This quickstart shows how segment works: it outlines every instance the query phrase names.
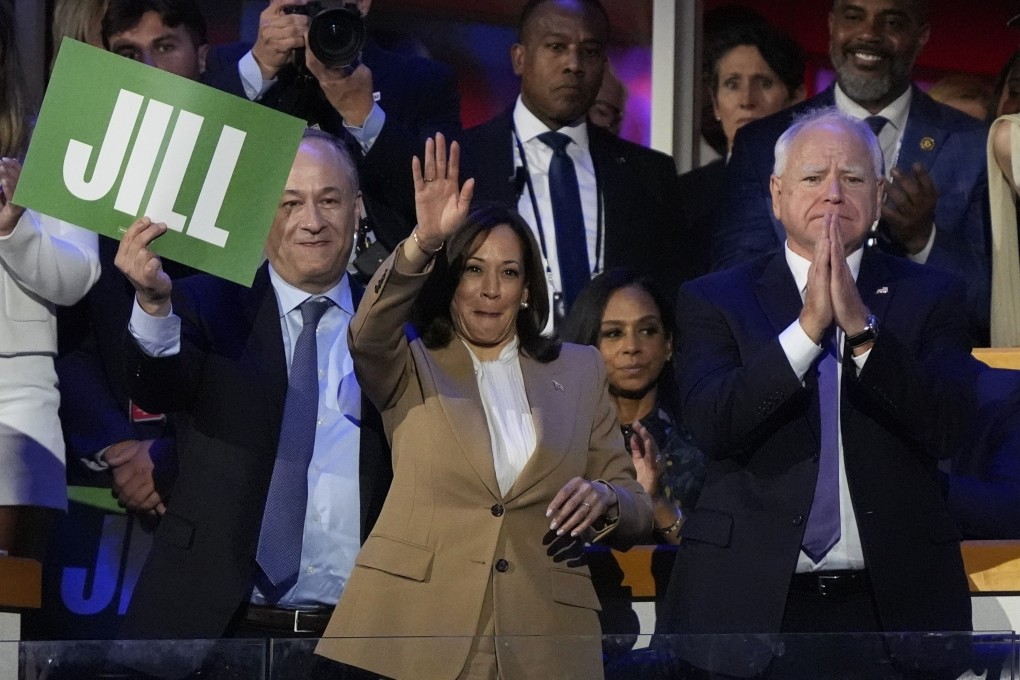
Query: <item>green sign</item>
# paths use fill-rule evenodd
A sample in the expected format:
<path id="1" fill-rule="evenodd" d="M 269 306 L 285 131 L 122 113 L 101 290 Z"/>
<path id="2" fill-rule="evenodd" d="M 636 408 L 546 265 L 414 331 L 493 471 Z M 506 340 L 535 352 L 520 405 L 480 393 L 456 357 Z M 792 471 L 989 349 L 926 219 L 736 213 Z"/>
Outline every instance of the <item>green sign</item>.
<path id="1" fill-rule="evenodd" d="M 250 285 L 261 261 L 264 245 L 305 125 L 304 121 L 175 75 L 65 38 L 40 112 L 14 202 L 119 240 L 128 226 L 140 215 L 168 225 L 168 231 L 152 246 L 156 253 L 244 285 Z"/>

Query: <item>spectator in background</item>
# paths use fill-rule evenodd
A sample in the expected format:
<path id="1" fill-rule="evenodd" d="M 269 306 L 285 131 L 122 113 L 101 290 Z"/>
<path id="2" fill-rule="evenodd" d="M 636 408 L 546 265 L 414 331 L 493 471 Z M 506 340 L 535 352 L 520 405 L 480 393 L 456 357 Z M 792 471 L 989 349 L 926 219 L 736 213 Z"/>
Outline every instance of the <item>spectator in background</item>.
<path id="1" fill-rule="evenodd" d="M 781 224 L 773 216 L 768 189 L 774 143 L 795 117 L 809 110 L 835 105 L 842 111 L 868 122 L 877 131 L 890 181 L 885 183 L 886 196 L 875 236 L 880 247 L 890 253 L 952 272 L 967 283 L 967 312 L 973 343 L 979 347 L 988 343 L 990 280 L 990 253 L 985 144 L 987 130 L 982 122 L 935 101 L 910 82 L 916 59 L 930 37 L 927 0 L 834 0 L 828 18 L 830 59 L 837 73 L 837 83 L 805 102 L 743 127 L 736 136 L 727 172 L 726 195 L 720 216 L 715 265 L 718 269 L 780 249 L 785 237 Z"/>
<path id="2" fill-rule="evenodd" d="M 965 73 L 951 73 L 940 78 L 928 91 L 928 95 L 933 99 L 954 108 L 980 120 L 984 120 L 989 116 L 992 93 L 992 88 L 986 80 L 978 75 Z"/>
<path id="3" fill-rule="evenodd" d="M 421 149 L 426 139 L 440 131 L 450 139 L 459 138 L 461 128 L 459 102 L 454 73 L 450 67 L 421 57 L 394 53 L 380 47 L 369 34 L 359 61 L 345 68 L 326 68 L 306 46 L 310 17 L 301 13 L 288 14 L 284 10 L 293 0 L 271 0 L 260 15 L 258 41 L 239 59 L 209 71 L 208 84 L 301 118 L 345 140 L 357 161 L 367 218 L 359 227 L 354 266 L 365 281 L 394 246 L 409 234 L 414 222 L 413 189 L 408 171 L 411 158 Z M 366 19 L 373 0 L 356 0 L 357 9 Z M 380 244 L 373 249 L 369 244 L 373 240 Z"/>
<path id="4" fill-rule="evenodd" d="M 102 20 L 108 5 L 108 0 L 56 0 L 53 11 L 53 20 L 51 31 L 54 53 L 50 65 L 51 72 L 59 50 L 60 43 L 65 36 L 91 45 L 100 49 L 104 48 L 102 37 Z"/>
<path id="5" fill-rule="evenodd" d="M 588 114 L 589 121 L 593 124 L 606 129 L 619 136 L 623 121 L 628 93 L 626 87 L 616 74 L 611 64 L 607 61 L 607 67 L 604 73 L 602 84 L 596 96 L 595 101 L 589 109 Z"/>
<path id="6" fill-rule="evenodd" d="M 752 121 L 768 116 L 803 100 L 805 64 L 802 49 L 794 40 L 763 21 L 737 23 L 728 28 L 719 29 L 706 44 L 706 68 L 709 72 L 710 97 L 715 120 L 720 124 L 726 140 L 725 157 L 680 175 L 680 198 L 684 223 L 689 227 L 685 247 L 694 252 L 698 276 L 708 272 L 711 264 L 711 253 L 718 226 L 718 217 L 725 192 L 725 169 L 737 130 Z"/>
<path id="7" fill-rule="evenodd" d="M 682 423 L 672 371 L 674 321 L 670 304 L 647 278 L 625 268 L 613 268 L 595 277 L 579 296 L 564 325 L 562 336 L 564 341 L 597 346 L 605 363 L 610 396 L 616 408 L 627 447 L 631 450 L 639 482 L 652 499 L 655 516 L 654 538 L 665 542 L 678 543 L 682 511 L 695 506 L 704 480 L 705 467 L 703 457 Z"/>
<path id="8" fill-rule="evenodd" d="M 0 333 L 0 533 L 0 551 L 42 561 L 52 522 L 67 505 L 64 444 L 60 436 L 59 400 L 54 360 L 57 351 L 56 306 L 75 304 L 100 276 L 95 234 L 20 207 L 12 202 L 21 171 L 21 161 L 28 144 L 32 108 L 26 99 L 17 47 L 14 13 L 8 0 L 0 0 L 0 205 Z"/>
<path id="9" fill-rule="evenodd" d="M 470 171 L 465 173 L 477 180 L 475 198 L 514 206 L 535 232 L 549 278 L 550 329 L 562 323 L 571 304 L 592 276 L 611 266 L 628 266 L 652 275 L 671 296 L 678 282 L 690 277 L 677 202 L 677 175 L 673 158 L 622 139 L 587 121 L 587 114 L 601 86 L 606 63 L 605 47 L 609 38 L 609 17 L 599 0 L 529 0 L 521 11 L 517 43 L 511 47 L 511 63 L 522 84 L 515 104 L 496 117 L 466 132 L 464 145 Z"/>

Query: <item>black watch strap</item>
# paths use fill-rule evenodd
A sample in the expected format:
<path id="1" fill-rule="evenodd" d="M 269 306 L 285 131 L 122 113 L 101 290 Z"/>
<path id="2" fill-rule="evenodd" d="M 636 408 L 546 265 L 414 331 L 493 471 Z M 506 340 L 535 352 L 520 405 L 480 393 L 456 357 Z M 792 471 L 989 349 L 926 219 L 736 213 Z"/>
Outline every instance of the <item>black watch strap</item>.
<path id="1" fill-rule="evenodd" d="M 846 344 L 852 349 L 862 346 L 877 339 L 878 329 L 878 324 L 877 319 L 873 314 L 869 314 L 866 319 L 866 326 L 861 332 L 851 336 L 847 336 L 846 340 Z"/>

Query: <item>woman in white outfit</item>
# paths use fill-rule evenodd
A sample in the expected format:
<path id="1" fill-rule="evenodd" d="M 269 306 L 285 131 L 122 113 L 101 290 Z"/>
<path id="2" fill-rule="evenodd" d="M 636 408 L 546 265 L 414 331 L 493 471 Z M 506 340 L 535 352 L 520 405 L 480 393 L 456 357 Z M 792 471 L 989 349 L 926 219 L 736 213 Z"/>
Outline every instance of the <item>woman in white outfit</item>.
<path id="1" fill-rule="evenodd" d="M 81 299 L 100 275 L 96 235 L 60 221 L 27 210 L 11 202 L 21 170 L 20 158 L 28 141 L 28 117 L 14 41 L 15 29 L 9 0 L 0 0 L 0 100 L 6 105 L 0 112 L 0 331 L 0 551 L 41 560 L 50 523 L 56 512 L 67 508 L 63 445 L 58 413 L 59 397 L 53 360 L 57 350 L 55 305 L 70 305 Z"/>

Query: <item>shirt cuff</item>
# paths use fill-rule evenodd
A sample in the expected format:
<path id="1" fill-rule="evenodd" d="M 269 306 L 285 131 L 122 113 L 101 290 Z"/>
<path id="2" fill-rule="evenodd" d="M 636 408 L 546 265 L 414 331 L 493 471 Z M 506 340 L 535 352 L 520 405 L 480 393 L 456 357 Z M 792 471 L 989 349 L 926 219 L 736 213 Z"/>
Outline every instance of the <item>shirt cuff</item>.
<path id="1" fill-rule="evenodd" d="M 105 460 L 104 456 L 106 451 L 111 447 L 107 446 L 87 457 L 80 458 L 80 460 L 89 470 L 96 472 L 102 472 L 108 470 L 110 466 Z"/>
<path id="2" fill-rule="evenodd" d="M 803 382 L 805 375 L 823 351 L 822 347 L 814 343 L 812 339 L 805 332 L 797 319 L 779 335 L 779 342 L 792 368 L 799 381 Z"/>
<path id="3" fill-rule="evenodd" d="M 344 121 L 343 126 L 358 142 L 364 153 L 368 153 L 381 132 L 386 119 L 385 113 L 376 101 L 361 127 L 353 126 Z"/>
<path id="4" fill-rule="evenodd" d="M 919 264 L 925 264 L 932 250 L 937 230 L 936 226 L 933 223 L 930 236 L 926 245 L 922 250 L 915 254 L 907 254 L 907 258 L 912 261 Z"/>
<path id="5" fill-rule="evenodd" d="M 255 101 L 263 95 L 271 87 L 276 83 L 276 78 L 265 80 L 263 78 L 261 70 L 250 49 L 238 62 L 238 69 L 241 82 L 245 92 L 246 97 L 251 101 Z"/>
<path id="6" fill-rule="evenodd" d="M 852 355 L 852 359 L 856 367 L 856 375 L 859 376 L 864 367 L 867 360 L 873 348 L 870 348 L 860 355 Z M 852 352 L 851 348 L 846 350 Z"/>
<path id="7" fill-rule="evenodd" d="M 177 355 L 180 351 L 180 339 L 181 323 L 180 318 L 172 313 L 165 317 L 154 317 L 145 312 L 140 306 L 135 297 L 129 323 L 128 330 L 146 354 L 152 357 L 163 357 Z"/>

